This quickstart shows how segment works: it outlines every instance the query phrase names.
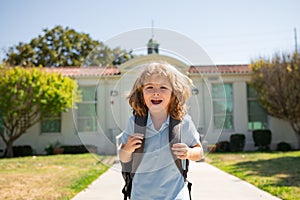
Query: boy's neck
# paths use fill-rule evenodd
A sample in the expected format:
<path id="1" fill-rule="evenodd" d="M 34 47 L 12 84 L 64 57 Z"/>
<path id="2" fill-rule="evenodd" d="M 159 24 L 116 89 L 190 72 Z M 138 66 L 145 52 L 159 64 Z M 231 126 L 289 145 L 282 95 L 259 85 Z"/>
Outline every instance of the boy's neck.
<path id="1" fill-rule="evenodd" d="M 160 129 L 162 125 L 166 120 L 168 116 L 168 114 L 164 112 L 162 113 L 151 113 L 150 111 L 150 114 L 154 127 L 157 131 L 160 130 Z"/>

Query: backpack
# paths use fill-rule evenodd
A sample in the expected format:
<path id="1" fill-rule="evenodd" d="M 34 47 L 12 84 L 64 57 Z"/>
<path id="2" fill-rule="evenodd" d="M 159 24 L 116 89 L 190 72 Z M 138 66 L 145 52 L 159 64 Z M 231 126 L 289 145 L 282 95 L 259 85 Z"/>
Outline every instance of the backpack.
<path id="1" fill-rule="evenodd" d="M 144 150 L 144 146 L 146 137 L 144 137 L 141 147 L 137 149 L 133 152 L 131 161 L 126 163 L 121 162 L 122 170 L 122 175 L 125 182 L 125 184 L 122 190 L 122 192 L 124 195 L 124 200 L 130 199 L 131 194 L 132 182 L 133 179 L 136 171 L 142 159 L 143 154 Z M 181 121 L 175 119 L 171 117 L 170 116 L 169 131 L 169 142 L 170 150 L 174 143 L 178 143 L 181 142 L 181 136 L 180 129 Z M 189 163 L 189 159 L 186 159 L 186 166 L 184 170 L 182 166 L 182 161 L 175 156 L 173 154 L 173 158 L 176 165 L 180 172 L 184 178 L 184 181 L 188 183 L 188 187 L 190 198 L 191 200 L 191 188 L 192 184 L 191 183 L 187 181 L 187 175 Z M 143 117 L 136 115 L 135 117 L 134 132 L 137 133 L 141 133 L 145 135 L 146 133 L 147 116 Z"/>

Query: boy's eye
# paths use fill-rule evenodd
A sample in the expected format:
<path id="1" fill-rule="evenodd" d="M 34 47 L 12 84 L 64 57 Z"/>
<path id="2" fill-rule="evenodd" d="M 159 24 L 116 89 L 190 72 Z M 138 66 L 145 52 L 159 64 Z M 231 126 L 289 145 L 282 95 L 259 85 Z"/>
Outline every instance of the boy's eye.
<path id="1" fill-rule="evenodd" d="M 147 86 L 146 89 L 153 89 L 153 87 L 151 86 Z"/>

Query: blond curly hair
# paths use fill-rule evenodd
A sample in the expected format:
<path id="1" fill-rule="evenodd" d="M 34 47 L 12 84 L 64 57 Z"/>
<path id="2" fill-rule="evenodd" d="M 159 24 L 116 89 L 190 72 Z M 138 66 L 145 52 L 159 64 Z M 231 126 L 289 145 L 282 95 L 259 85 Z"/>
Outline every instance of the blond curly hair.
<path id="1" fill-rule="evenodd" d="M 178 120 L 182 120 L 183 116 L 187 113 L 187 109 L 186 102 L 189 98 L 191 94 L 191 88 L 193 85 L 192 80 L 185 75 L 178 71 L 176 68 L 169 64 L 164 62 L 154 62 L 146 65 L 145 68 L 140 75 L 136 80 L 128 96 L 129 103 L 133 110 L 133 114 L 145 117 L 147 115 L 148 109 L 145 103 L 143 95 L 143 89 L 145 80 L 154 75 L 158 75 L 164 77 L 168 79 L 172 87 L 172 93 L 170 101 L 168 110 L 168 114 L 173 118 Z"/>

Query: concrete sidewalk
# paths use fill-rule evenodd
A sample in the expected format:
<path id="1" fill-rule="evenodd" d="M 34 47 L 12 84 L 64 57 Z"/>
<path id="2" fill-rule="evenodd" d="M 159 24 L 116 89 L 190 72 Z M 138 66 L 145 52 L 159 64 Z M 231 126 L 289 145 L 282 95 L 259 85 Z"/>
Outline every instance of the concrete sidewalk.
<path id="1" fill-rule="evenodd" d="M 204 162 L 190 162 L 188 178 L 193 184 L 192 189 L 192 199 L 195 200 L 261 200 L 279 200 L 279 198 L 273 196 L 244 181 L 222 171 Z M 86 189 L 73 198 L 73 200 L 119 200 L 123 199 L 123 195 L 121 192 L 124 182 L 120 170 L 121 169 L 120 164 L 114 164 L 109 170 L 95 181 Z"/>

